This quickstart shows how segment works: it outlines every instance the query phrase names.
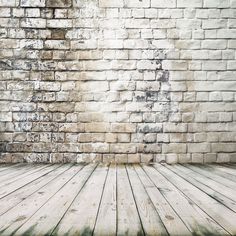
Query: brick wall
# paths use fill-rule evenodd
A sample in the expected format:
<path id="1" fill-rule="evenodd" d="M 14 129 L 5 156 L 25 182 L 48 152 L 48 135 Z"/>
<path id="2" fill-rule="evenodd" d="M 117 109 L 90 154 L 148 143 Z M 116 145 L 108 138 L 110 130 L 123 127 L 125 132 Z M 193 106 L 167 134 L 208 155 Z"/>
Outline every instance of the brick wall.
<path id="1" fill-rule="evenodd" d="M 236 162 L 236 91 L 236 0 L 12 0 L 0 0 L 0 162 L 65 162 L 69 161 L 76 162 L 104 161 L 131 162 L 165 161 L 169 163 L 180 162 Z"/>

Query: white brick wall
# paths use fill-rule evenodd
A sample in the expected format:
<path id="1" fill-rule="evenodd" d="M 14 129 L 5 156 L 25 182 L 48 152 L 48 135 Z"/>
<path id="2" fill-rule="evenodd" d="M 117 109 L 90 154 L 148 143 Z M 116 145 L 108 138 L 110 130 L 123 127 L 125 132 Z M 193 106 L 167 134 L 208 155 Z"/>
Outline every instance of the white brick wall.
<path id="1" fill-rule="evenodd" d="M 163 161 L 170 163 L 183 163 L 236 162 L 236 52 L 236 0 L 104 0 L 0 0 L 0 162 L 42 161 L 47 162 L 85 161 L 124 162 L 132 163 L 136 162 Z"/>

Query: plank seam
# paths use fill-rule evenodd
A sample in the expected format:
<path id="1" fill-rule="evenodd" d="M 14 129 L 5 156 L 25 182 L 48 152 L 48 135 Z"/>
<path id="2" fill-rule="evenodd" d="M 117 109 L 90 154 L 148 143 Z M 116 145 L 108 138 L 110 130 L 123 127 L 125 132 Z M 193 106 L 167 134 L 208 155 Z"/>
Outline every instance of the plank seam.
<path id="1" fill-rule="evenodd" d="M 140 224 L 142 228 L 143 234 L 146 235 L 146 233 L 144 229 L 143 222 L 142 222 L 140 214 L 138 209 L 136 200 L 134 194 L 134 192 L 130 179 L 127 169 L 126 165 L 125 164 L 125 168 L 127 176 L 131 189 L 131 190 L 135 204 L 138 215 L 139 216 Z"/>
<path id="2" fill-rule="evenodd" d="M 86 183 L 87 183 L 89 179 L 96 169 L 98 165 L 99 164 L 97 164 L 92 171 L 84 183 L 79 191 L 74 198 L 71 203 L 68 207 L 65 212 L 62 216 L 61 218 L 53 229 L 51 233 L 49 234 L 52 235 L 54 234 L 54 232 L 59 225 L 62 220 L 72 205 L 77 197 L 80 193 L 84 187 Z"/>
<path id="3" fill-rule="evenodd" d="M 224 229 L 229 235 L 231 235 L 229 231 L 220 224 L 219 223 L 215 221 L 215 219 L 211 217 L 208 213 L 197 204 L 197 202 L 191 199 L 182 191 L 173 183 L 169 181 L 173 186 L 176 186 L 174 187 L 183 194 L 184 194 L 184 195 L 188 200 L 192 202 L 198 207 L 210 218 L 220 227 Z M 155 168 L 158 173 L 159 173 L 165 178 L 168 180 L 166 177 Z M 182 178 L 182 177 L 177 174 L 178 176 L 184 180 L 186 180 Z M 168 167 L 164 166 L 164 167 L 169 169 Z M 171 172 L 175 174 L 174 172 L 170 170 Z M 190 182 L 188 181 L 187 181 L 188 183 Z M 198 189 L 201 191 L 199 188 Z"/>

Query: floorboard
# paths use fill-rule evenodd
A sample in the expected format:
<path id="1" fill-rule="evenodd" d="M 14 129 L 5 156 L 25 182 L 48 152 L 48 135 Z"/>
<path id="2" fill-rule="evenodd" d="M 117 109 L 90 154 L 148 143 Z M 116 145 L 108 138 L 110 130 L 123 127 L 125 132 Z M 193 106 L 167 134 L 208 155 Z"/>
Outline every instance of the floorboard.
<path id="1" fill-rule="evenodd" d="M 71 165 L 68 165 L 58 166 L 56 164 L 52 170 L 45 174 L 43 174 L 38 178 L 34 180 L 34 179 L 29 183 L 23 186 L 11 193 L 2 197 L 2 200 L 0 200 L 0 215 L 4 214 L 6 212 L 27 198 L 46 185 L 51 181 L 52 181 L 68 169 Z M 3 189 L 7 189 L 3 191 L 9 191 L 9 189 L 5 188 Z"/>
<path id="2" fill-rule="evenodd" d="M 133 190 L 133 194 L 136 202 L 137 207 L 142 223 L 144 231 L 146 235 L 168 235 L 166 230 L 157 212 L 156 211 L 154 206 L 150 198 L 146 192 L 138 176 L 133 167 L 134 166 L 128 166 L 126 167 L 127 169 L 130 182 L 131 186 Z"/>
<path id="3" fill-rule="evenodd" d="M 0 217 L 0 234 L 6 235 L 10 235 L 14 234 L 17 229 L 21 226 L 41 207 L 63 187 L 81 168 L 77 166 L 73 166 L 70 168 L 56 179 L 45 186 L 24 200 L 19 204 L 2 215 Z"/>
<path id="4" fill-rule="evenodd" d="M 215 179 L 211 178 L 210 178 L 192 170 L 192 166 L 191 168 L 185 168 L 185 172 L 186 170 L 188 172 L 188 176 L 192 177 L 195 179 L 199 182 L 206 185 L 211 188 L 215 191 L 221 193 L 221 192 L 227 197 L 233 200 L 234 201 L 236 201 L 236 191 L 228 186 L 227 186 L 223 184 L 218 182 L 216 178 Z M 207 178 L 207 183 L 206 181 Z"/>
<path id="5" fill-rule="evenodd" d="M 18 164 L 0 164 L 0 175 L 3 175 L 1 174 L 5 172 L 6 173 L 8 169 L 12 169 L 14 167 L 20 165 Z"/>
<path id="6" fill-rule="evenodd" d="M 236 175 L 234 175 L 230 173 L 228 173 L 224 171 L 224 167 L 220 168 L 222 167 L 218 165 L 205 165 L 203 166 L 202 164 L 201 168 L 204 169 L 205 169 L 209 172 L 211 172 L 217 175 L 225 178 L 232 181 L 236 182 Z"/>
<path id="7" fill-rule="evenodd" d="M 216 168 L 224 172 L 224 173 L 228 173 L 232 175 L 236 176 L 236 173 L 234 168 L 233 167 L 231 168 L 230 169 L 228 165 L 228 167 L 224 165 L 221 166 L 217 165 Z"/>
<path id="8" fill-rule="evenodd" d="M 236 235 L 236 165 L 195 165 L 183 164 L 169 165 L 165 164 L 143 165 L 138 164 L 128 165 L 119 165 L 113 164 L 109 165 L 95 164 L 77 164 L 33 165 L 26 164 L 0 165 L 0 234 L 5 236 L 12 235 L 18 236 L 23 235 L 35 236 L 42 235 L 72 236 L 77 235 L 115 236 L 132 235 L 173 235 Z"/>
<path id="9" fill-rule="evenodd" d="M 187 165 L 187 168 L 189 168 L 204 177 L 204 176 L 211 179 L 219 184 L 224 186 L 230 188 L 230 190 L 236 191 L 236 189 L 235 182 L 226 178 L 216 174 L 210 171 L 207 171 L 206 169 L 191 165 Z M 234 192 L 235 193 L 236 195 L 236 192 Z"/>
<path id="10" fill-rule="evenodd" d="M 53 197 L 48 200 L 46 204 L 41 207 L 31 218 L 16 231 L 16 234 L 20 235 L 24 235 L 27 233 L 31 235 L 50 235 L 55 228 L 51 226 L 56 226 L 70 206 L 75 198 L 81 190 L 94 169 L 96 165 L 89 165 L 82 168 L 82 166 L 78 167 L 78 171 L 80 167 L 81 168 L 79 172 L 62 187 Z M 51 215 L 53 211 L 53 216 Z"/>
<path id="11" fill-rule="evenodd" d="M 217 192 L 213 189 L 209 187 L 207 183 L 202 183 L 198 181 L 191 176 L 187 174 L 188 172 L 188 170 L 182 166 L 176 165 L 171 170 L 175 173 L 180 176 L 184 179 L 190 183 L 194 186 L 198 188 L 202 191 L 206 193 L 208 195 L 221 203 L 226 206 L 230 209 L 236 212 L 236 203 L 221 193 L 223 192 Z"/>
<path id="12" fill-rule="evenodd" d="M 165 177 L 169 179 L 174 186 L 181 191 L 189 202 L 194 203 L 194 206 L 198 206 L 194 209 L 198 209 L 200 208 L 205 219 L 209 223 L 203 223 L 200 228 L 204 233 L 214 232 L 213 235 L 218 233 L 215 230 L 213 231 L 208 227 L 212 225 L 214 227 L 219 228 L 218 234 L 226 235 L 226 231 L 233 235 L 236 233 L 235 228 L 236 217 L 235 213 L 217 201 L 206 194 L 198 188 L 194 186 L 190 183 L 177 175 L 172 171 L 171 172 L 172 167 L 158 166 L 159 171 L 163 170 L 162 171 Z M 209 181 L 207 178 L 205 182 Z M 195 216 L 193 220 L 196 220 Z"/>
<path id="13" fill-rule="evenodd" d="M 180 217 L 185 223 L 193 234 L 202 235 L 208 232 L 212 232 L 212 234 L 227 235 L 223 228 L 214 221 L 210 219 L 206 213 L 200 208 L 196 202 L 192 201 L 192 198 L 187 198 L 182 191 L 178 187 L 183 186 L 185 188 L 185 192 L 189 191 L 187 184 L 183 185 L 183 180 L 179 178 L 177 182 L 176 174 L 175 175 L 165 167 L 160 165 L 155 165 L 155 169 L 151 167 L 145 167 L 145 168 L 155 184 L 158 187 L 169 203 L 175 210 Z M 176 181 L 178 184 L 179 186 L 176 185 Z"/>
<path id="14" fill-rule="evenodd" d="M 98 214 L 94 231 L 94 235 L 115 235 L 116 233 L 116 213 L 117 215 L 116 208 L 116 198 L 117 200 L 116 193 L 116 187 L 117 189 L 116 183 L 117 185 L 116 178 L 116 165 L 112 164 L 109 169 L 106 181 L 102 198 Z"/>
<path id="15" fill-rule="evenodd" d="M 128 177 L 126 170 L 124 165 L 119 165 L 117 168 L 117 235 L 121 235 L 119 236 L 126 235 L 144 235 L 143 229 L 137 208 L 134 198 L 132 190 Z"/>
<path id="16" fill-rule="evenodd" d="M 155 208 L 167 230 L 170 236 L 171 235 L 191 235 L 191 233 L 187 227 L 182 220 L 175 211 L 170 205 L 163 195 L 162 195 L 160 191 L 154 184 L 146 173 L 140 166 L 141 165 L 135 165 L 135 169 L 141 181 Z"/>
<path id="17" fill-rule="evenodd" d="M 96 168 L 80 193 L 73 202 L 73 203 L 60 222 L 57 226 L 52 235 L 92 235 L 93 233 L 101 200 L 108 171 L 108 167 L 100 165 Z"/>

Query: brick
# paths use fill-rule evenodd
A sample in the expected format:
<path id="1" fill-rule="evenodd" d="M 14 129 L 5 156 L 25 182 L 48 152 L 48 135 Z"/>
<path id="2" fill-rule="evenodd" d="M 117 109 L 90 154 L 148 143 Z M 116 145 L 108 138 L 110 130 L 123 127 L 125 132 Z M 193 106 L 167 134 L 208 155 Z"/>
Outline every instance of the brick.
<path id="1" fill-rule="evenodd" d="M 233 8 L 236 8 L 236 1 L 235 0 L 231 0 L 230 3 L 232 5 L 229 5 Z"/>
<path id="2" fill-rule="evenodd" d="M 132 29 L 148 28 L 149 28 L 149 19 L 129 19 L 125 21 L 125 26 L 128 30 L 129 28 Z"/>
<path id="3" fill-rule="evenodd" d="M 163 69 L 168 70 L 174 70 L 178 71 L 187 70 L 187 68 L 188 66 L 186 61 L 173 61 L 167 60 L 169 61 L 165 60 L 167 61 L 163 61 L 162 67 L 163 65 Z"/>
<path id="4" fill-rule="evenodd" d="M 36 18 L 26 18 L 22 20 L 21 23 L 21 27 L 28 28 L 46 28 L 46 19 Z"/>
<path id="5" fill-rule="evenodd" d="M 206 153 L 210 152 L 211 148 L 210 144 L 206 143 L 189 143 L 188 146 L 188 152 L 192 153 L 196 153 L 200 152 L 202 153 Z"/>
<path id="6" fill-rule="evenodd" d="M 159 19 L 157 20 L 151 20 L 150 23 L 151 28 L 156 29 L 170 29 L 175 27 L 176 26 L 176 22 L 172 19 L 167 19 L 169 20 L 163 19 Z M 163 33 L 163 31 L 161 35 L 165 34 Z"/>
<path id="7" fill-rule="evenodd" d="M 136 146 L 133 144 L 110 144 L 110 151 L 113 153 L 136 153 Z"/>
<path id="8" fill-rule="evenodd" d="M 153 154 L 141 154 L 141 162 L 144 163 L 148 163 L 153 162 Z"/>
<path id="9" fill-rule="evenodd" d="M 56 7 L 54 8 L 64 7 L 62 8 L 70 7 L 72 3 L 72 0 L 47 0 L 46 5 L 48 7 Z"/>
<path id="10" fill-rule="evenodd" d="M 21 40 L 20 41 L 20 48 L 29 49 L 42 49 L 43 47 L 43 41 L 41 40 L 34 40 L 26 39 L 28 40 L 23 39 Z"/>
<path id="11" fill-rule="evenodd" d="M 185 144 L 177 143 L 179 144 L 163 144 L 162 147 L 162 152 L 165 153 L 186 153 L 187 149 L 187 145 Z"/>
<path id="12" fill-rule="evenodd" d="M 124 6 L 124 4 L 123 0 L 119 1 L 113 0 L 109 1 L 105 0 L 99 0 L 99 7 L 109 8 L 122 7 Z"/>
<path id="13" fill-rule="evenodd" d="M 236 150 L 236 146 L 234 144 L 228 143 L 213 143 L 212 146 L 212 151 L 215 152 L 227 152 L 225 153 L 231 152 L 235 152 Z"/>
<path id="14" fill-rule="evenodd" d="M 115 163 L 115 155 L 113 154 L 103 154 L 103 162 L 106 163 Z"/>
<path id="15" fill-rule="evenodd" d="M 192 156 L 192 163 L 203 163 L 204 159 L 203 158 L 203 154 L 201 153 L 193 153 Z"/>
<path id="16" fill-rule="evenodd" d="M 124 48 L 127 49 L 131 49 L 138 48 L 136 49 L 143 48 L 148 48 L 148 41 L 146 40 L 138 40 L 126 39 L 128 40 L 124 40 Z"/>
<path id="17" fill-rule="evenodd" d="M 123 48 L 123 40 L 101 40 L 103 41 L 98 41 L 98 46 L 99 48 L 114 49 L 119 49 Z"/>
<path id="18" fill-rule="evenodd" d="M 104 133 L 109 131 L 109 124 L 105 123 L 96 122 L 98 123 L 92 122 L 94 123 L 86 123 L 85 126 L 85 131 L 87 132 L 91 132 Z"/>
<path id="19" fill-rule="evenodd" d="M 236 37 L 236 30 L 234 29 L 220 29 L 218 30 L 217 31 L 217 38 L 221 38 L 226 39 L 224 38 L 229 39 L 235 39 Z"/>
<path id="20" fill-rule="evenodd" d="M 215 163 L 217 158 L 217 157 L 215 153 L 206 153 L 208 154 L 204 154 L 204 163 Z"/>
<path id="21" fill-rule="evenodd" d="M 202 4 L 203 0 L 191 0 L 187 1 L 181 0 L 177 0 L 177 7 L 184 8 L 195 8 L 202 7 Z"/>
<path id="22" fill-rule="evenodd" d="M 201 28 L 201 22 L 200 20 L 192 19 L 177 19 L 176 22 L 176 27 L 182 29 L 186 29 L 191 30 L 189 29 L 195 30 L 193 29 L 197 30 Z"/>
<path id="23" fill-rule="evenodd" d="M 220 153 L 217 155 L 217 159 L 216 162 L 221 163 L 229 163 L 230 161 L 230 155 L 226 153 Z"/>
<path id="24" fill-rule="evenodd" d="M 108 82 L 104 81 L 102 82 L 90 81 L 88 82 L 77 82 L 76 85 L 76 89 L 80 91 L 108 91 L 109 89 L 109 87 Z"/>
<path id="25" fill-rule="evenodd" d="M 207 61 L 203 64 L 203 68 L 201 69 L 206 70 L 212 71 L 217 70 L 226 70 L 226 62 L 222 61 L 215 61 L 211 60 L 213 61 Z"/>
<path id="26" fill-rule="evenodd" d="M 173 153 L 169 154 L 166 154 L 166 163 L 169 164 L 174 164 L 178 163 L 178 155 Z"/>
<path id="27" fill-rule="evenodd" d="M 1 112 L 0 115 L 0 122 L 4 122 L 7 121 L 11 122 L 12 120 L 12 113 L 10 112 Z"/>
<path id="28" fill-rule="evenodd" d="M 16 48 L 20 45 L 19 44 L 18 40 L 12 39 L 0 39 L 0 48 L 4 48 L 7 49 L 12 48 Z"/>
<path id="29" fill-rule="evenodd" d="M 47 20 L 47 27 L 50 28 L 71 28 L 72 26 L 72 20 L 66 19 L 49 19 L 51 20 Z"/>
<path id="30" fill-rule="evenodd" d="M 49 104 L 49 111 L 56 112 L 54 111 L 61 112 L 73 112 L 74 110 L 74 104 L 58 103 L 52 103 L 54 104 Z"/>
<path id="31" fill-rule="evenodd" d="M 215 49 L 217 50 L 222 49 L 226 49 L 227 45 L 227 41 L 225 40 L 204 40 L 202 43 L 202 48 L 205 49 Z"/>
<path id="32" fill-rule="evenodd" d="M 10 17 L 10 8 L 1 8 L 0 11 L 0 17 Z"/>
<path id="33" fill-rule="evenodd" d="M 230 1 L 228 0 L 204 0 L 204 2 L 203 7 L 210 8 L 228 8 L 230 4 Z"/>
<path id="34" fill-rule="evenodd" d="M 16 0 L 0 0 L 0 6 L 3 7 L 15 7 L 16 5 Z"/>
<path id="35" fill-rule="evenodd" d="M 236 154 L 229 154 L 230 158 L 230 162 L 235 163 L 236 161 Z"/>
<path id="36" fill-rule="evenodd" d="M 45 43 L 45 49 L 59 49 L 63 50 L 64 49 L 68 49 L 70 48 L 69 43 L 68 41 L 64 40 L 46 40 Z"/>
<path id="37" fill-rule="evenodd" d="M 150 6 L 150 0 L 141 0 L 143 1 L 135 0 L 124 0 L 125 4 L 126 7 L 130 7 L 133 8 L 131 7 L 140 8 L 149 8 Z"/>
<path id="38" fill-rule="evenodd" d="M 176 7 L 176 0 L 163 0 L 161 1 L 151 0 L 151 7 L 162 8 L 172 8 Z"/>
<path id="39" fill-rule="evenodd" d="M 140 154 L 136 153 L 138 154 L 128 154 L 128 163 L 140 163 Z"/>
<path id="40" fill-rule="evenodd" d="M 227 69 L 230 70 L 235 70 L 236 69 L 235 60 L 233 61 L 228 61 L 227 65 Z"/>
<path id="41" fill-rule="evenodd" d="M 158 133 L 162 131 L 162 124 L 140 124 L 139 126 L 138 124 L 137 130 L 138 128 L 138 132 L 145 133 Z"/>
<path id="42" fill-rule="evenodd" d="M 178 157 L 178 162 L 181 163 L 190 163 L 191 161 L 191 154 L 187 153 L 189 154 L 179 154 Z"/>
<path id="43" fill-rule="evenodd" d="M 218 20 L 214 20 L 210 19 L 211 20 L 203 20 L 202 25 L 202 29 L 215 29 L 222 28 L 226 28 L 227 24 L 227 20 L 219 19 L 221 20 L 216 19 Z"/>
<path id="44" fill-rule="evenodd" d="M 128 155 L 126 154 L 116 154 L 115 157 L 115 162 L 118 163 L 127 163 L 128 161 Z"/>
<path id="45" fill-rule="evenodd" d="M 183 132 L 187 132 L 187 124 L 180 124 L 182 123 L 178 124 L 171 123 L 167 123 L 165 124 L 164 125 L 164 132 L 175 132 L 173 133 L 177 132 L 181 132 L 179 133 Z"/>
<path id="46" fill-rule="evenodd" d="M 23 7 L 45 7 L 45 4 L 46 0 L 20 0 L 20 6 Z"/>
<path id="47" fill-rule="evenodd" d="M 109 145 L 105 143 L 91 143 L 87 144 L 81 144 L 81 151 L 85 153 L 108 153 L 109 151 Z"/>
<path id="48" fill-rule="evenodd" d="M 26 8 L 25 12 L 26 10 L 26 16 L 28 17 L 32 17 L 37 18 L 35 17 L 40 17 L 40 9 L 38 8 Z"/>

